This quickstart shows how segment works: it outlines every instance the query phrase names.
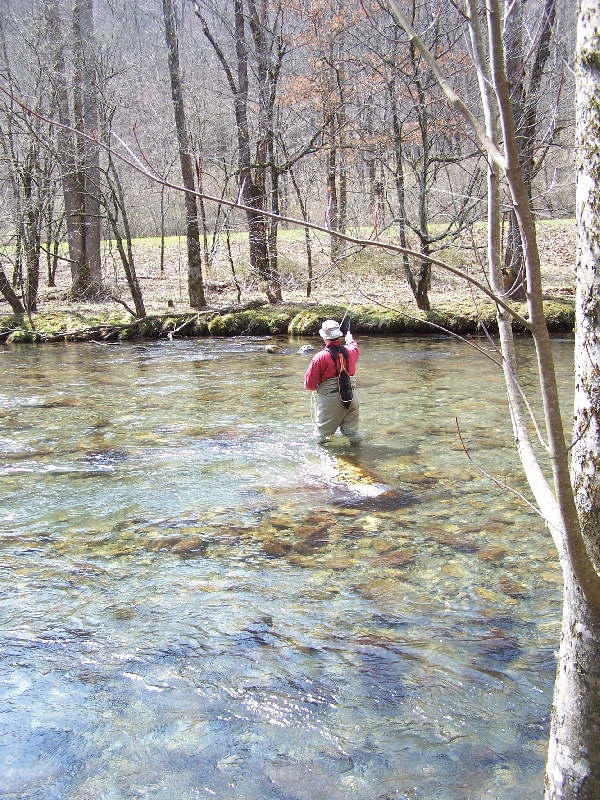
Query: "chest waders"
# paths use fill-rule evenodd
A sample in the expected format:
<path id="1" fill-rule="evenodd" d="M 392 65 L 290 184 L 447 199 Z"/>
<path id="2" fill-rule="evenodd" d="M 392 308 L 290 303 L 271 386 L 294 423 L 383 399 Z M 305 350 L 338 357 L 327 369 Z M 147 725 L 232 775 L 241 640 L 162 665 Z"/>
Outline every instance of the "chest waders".
<path id="1" fill-rule="evenodd" d="M 326 349 L 328 350 L 334 362 L 338 381 L 338 388 L 340 399 L 346 409 L 350 407 L 353 396 L 353 392 L 350 377 L 347 371 L 348 357 L 348 352 L 344 346 L 328 345 Z"/>

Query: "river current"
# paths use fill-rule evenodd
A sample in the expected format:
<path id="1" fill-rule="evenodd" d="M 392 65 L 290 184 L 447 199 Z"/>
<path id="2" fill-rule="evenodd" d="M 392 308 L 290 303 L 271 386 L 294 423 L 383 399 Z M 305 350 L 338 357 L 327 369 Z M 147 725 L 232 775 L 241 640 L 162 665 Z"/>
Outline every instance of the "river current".
<path id="1" fill-rule="evenodd" d="M 279 340 L 283 353 L 266 353 L 264 339 L 240 339 L 2 347 L 0 355 L 0 798 L 26 800 L 187 800 L 216 797 L 222 800 L 532 800 L 541 796 L 561 607 L 561 577 L 551 539 L 533 508 L 481 472 L 529 496 L 514 453 L 501 371 L 467 344 L 444 338 L 384 340 L 364 337 L 358 371 L 364 444 L 351 448 L 339 434 L 326 448 L 311 442 L 311 397 L 301 384 L 310 356 L 296 352 L 304 340 Z M 573 341 L 561 339 L 554 344 L 566 420 L 571 417 Z M 523 365 L 535 363 L 530 341 L 518 343 Z"/>

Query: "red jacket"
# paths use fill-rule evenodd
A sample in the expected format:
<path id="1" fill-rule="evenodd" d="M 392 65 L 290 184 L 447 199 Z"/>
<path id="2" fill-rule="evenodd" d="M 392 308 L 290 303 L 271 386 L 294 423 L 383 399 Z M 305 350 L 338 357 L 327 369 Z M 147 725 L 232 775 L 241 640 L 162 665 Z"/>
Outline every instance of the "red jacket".
<path id="1" fill-rule="evenodd" d="M 336 377 L 336 369 L 335 362 L 326 347 L 313 357 L 305 374 L 304 381 L 305 388 L 311 391 L 316 390 L 317 386 L 327 379 Z M 357 342 L 353 339 L 344 345 L 348 353 L 348 358 L 347 371 L 350 376 L 355 375 L 357 362 L 360 354 Z"/>

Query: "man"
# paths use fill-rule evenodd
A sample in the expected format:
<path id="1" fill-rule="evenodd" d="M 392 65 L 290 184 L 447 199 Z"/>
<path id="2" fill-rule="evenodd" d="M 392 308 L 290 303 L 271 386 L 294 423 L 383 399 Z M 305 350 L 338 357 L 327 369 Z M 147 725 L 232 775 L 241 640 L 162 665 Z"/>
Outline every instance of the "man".
<path id="1" fill-rule="evenodd" d="M 316 391 L 316 420 L 314 435 L 319 444 L 326 442 L 339 428 L 342 434 L 347 436 L 351 444 L 358 444 L 362 437 L 358 430 L 359 422 L 359 400 L 356 388 L 356 364 L 359 358 L 359 348 L 350 331 L 345 334 L 345 346 L 342 345 L 343 333 L 338 323 L 333 320 L 325 320 L 319 332 L 326 346 L 314 356 L 305 374 L 304 385 L 307 390 Z M 347 408 L 340 397 L 338 382 L 340 353 L 352 387 L 352 399 Z"/>

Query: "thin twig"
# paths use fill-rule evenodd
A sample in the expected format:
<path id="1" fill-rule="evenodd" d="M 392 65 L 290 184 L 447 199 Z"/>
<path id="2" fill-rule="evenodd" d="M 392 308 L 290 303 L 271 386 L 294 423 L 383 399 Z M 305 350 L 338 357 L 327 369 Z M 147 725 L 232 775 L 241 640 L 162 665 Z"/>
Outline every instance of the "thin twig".
<path id="1" fill-rule="evenodd" d="M 478 471 L 500 488 L 507 490 L 514 494 L 527 505 L 549 525 L 551 525 L 550 521 L 546 518 L 538 508 L 520 492 L 509 485 L 503 482 L 488 473 L 474 461 L 467 448 L 464 441 L 459 424 L 458 417 L 455 417 L 458 434 L 462 447 L 469 460 Z"/>

